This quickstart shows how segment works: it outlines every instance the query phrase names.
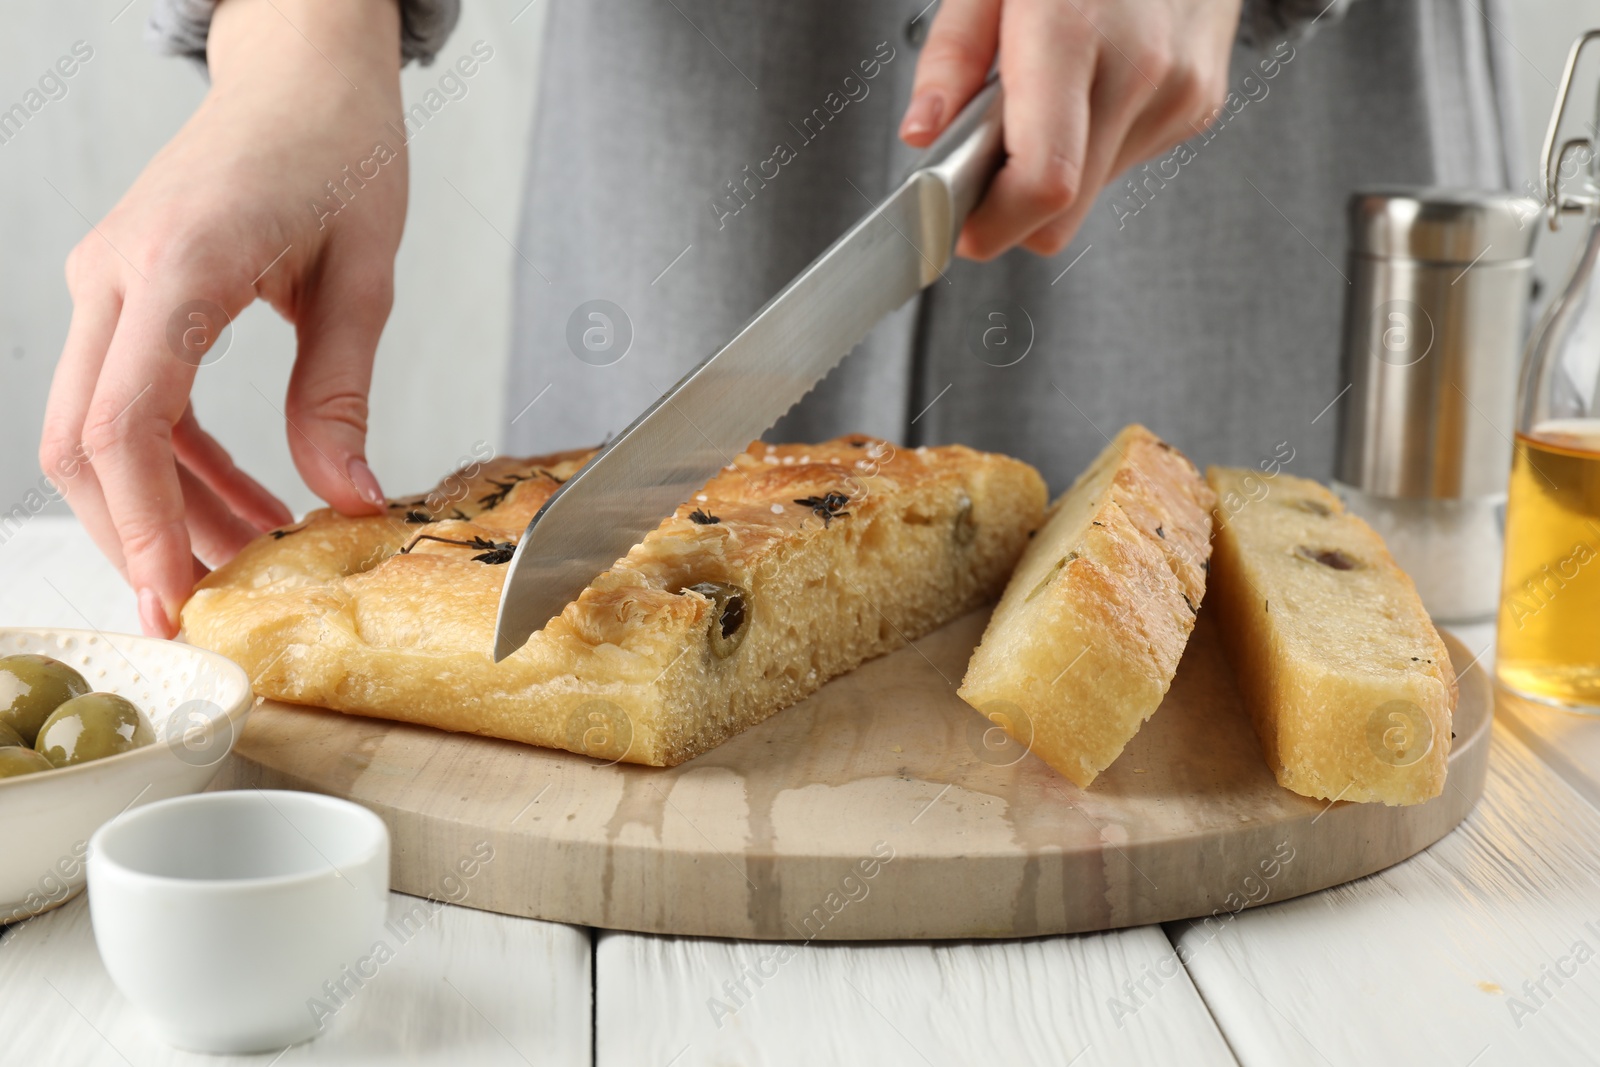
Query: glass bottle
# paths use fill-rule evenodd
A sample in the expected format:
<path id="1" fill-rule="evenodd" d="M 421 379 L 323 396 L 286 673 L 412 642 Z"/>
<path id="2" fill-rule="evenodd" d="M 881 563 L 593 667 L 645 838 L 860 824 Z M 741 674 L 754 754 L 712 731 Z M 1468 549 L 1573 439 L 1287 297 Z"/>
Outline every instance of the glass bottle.
<path id="1" fill-rule="evenodd" d="M 1588 234 L 1565 290 L 1550 304 L 1529 341 L 1519 385 L 1516 434 L 1508 492 L 1506 548 L 1497 639 L 1497 675 L 1501 684 L 1519 695 L 1551 705 L 1600 714 L 1600 167 L 1593 138 L 1555 142 L 1576 64 L 1586 45 L 1600 40 L 1600 29 L 1581 36 L 1571 50 L 1546 139 L 1542 170 L 1552 230 L 1564 215 L 1580 215 Z M 1561 188 L 1565 177 L 1577 188 Z"/>

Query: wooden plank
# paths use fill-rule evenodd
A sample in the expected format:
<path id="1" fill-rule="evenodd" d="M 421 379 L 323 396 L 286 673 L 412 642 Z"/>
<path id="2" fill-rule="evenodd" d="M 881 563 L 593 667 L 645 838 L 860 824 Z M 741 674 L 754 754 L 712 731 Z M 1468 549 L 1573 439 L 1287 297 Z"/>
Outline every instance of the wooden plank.
<path id="1" fill-rule="evenodd" d="M 282 1063 L 377 1063 L 505 1065 L 588 1065 L 591 1061 L 591 943 L 585 929 L 503 916 L 392 893 L 390 943 L 395 955 L 373 977 L 340 1001 L 325 1001 L 332 1010 L 321 1036 L 284 1054 Z M 272 1057 L 214 1057 L 183 1052 L 162 1044 L 145 1030 L 140 1013 L 113 986 L 95 948 L 86 899 L 81 897 L 59 909 L 7 929 L 0 952 L 0 1032 L 5 1037 L 0 1061 L 19 1064 L 66 1064 L 115 1067 L 229 1067 L 264 1063 Z"/>
<path id="2" fill-rule="evenodd" d="M 1600 806 L 1600 717 L 1557 709 L 1503 693 L 1499 701 L 1500 721 L 1570 785 L 1596 806 Z"/>
<path id="3" fill-rule="evenodd" d="M 1462 827 L 1427 851 L 1385 872 L 1317 895 L 1255 909 L 1229 920 L 1175 924 L 1170 928 L 1196 985 L 1245 1065 L 1410 1063 L 1505 1064 L 1592 1062 L 1600 1031 L 1600 814 L 1505 728 L 1495 726 L 1485 797 Z"/>
<path id="4" fill-rule="evenodd" d="M 597 1065 L 669 1064 L 676 1067 L 717 1064 L 766 1065 L 849 1063 L 892 1065 L 995 1064 L 1123 1065 L 1136 1063 L 1231 1064 L 1235 1062 L 1159 927 L 1148 926 L 1118 932 L 1003 942 L 920 944 L 763 943 L 601 933 L 596 956 Z M 1112 1006 L 1118 988 L 1143 979 L 1153 995 L 1142 1010 L 1127 1013 Z"/>

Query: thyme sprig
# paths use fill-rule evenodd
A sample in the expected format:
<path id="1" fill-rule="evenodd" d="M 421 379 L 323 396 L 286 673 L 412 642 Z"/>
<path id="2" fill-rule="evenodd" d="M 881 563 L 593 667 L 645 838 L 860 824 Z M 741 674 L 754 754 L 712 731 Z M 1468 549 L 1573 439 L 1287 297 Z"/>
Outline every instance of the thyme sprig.
<path id="1" fill-rule="evenodd" d="M 813 496 L 795 499 L 794 503 L 810 508 L 824 523 L 826 529 L 831 523 L 832 519 L 847 517 L 851 514 L 842 510 L 851 500 L 847 494 L 831 491 L 821 496 Z"/>
<path id="2" fill-rule="evenodd" d="M 519 475 L 514 473 L 507 476 L 507 481 L 488 480 L 489 484 L 496 488 L 492 491 L 478 500 L 485 510 L 490 510 L 503 503 L 516 484 L 530 479 L 532 475 Z"/>
<path id="3" fill-rule="evenodd" d="M 408 545 L 400 550 L 401 554 L 408 554 L 421 540 L 429 540 L 481 550 L 471 558 L 476 561 L 492 565 L 501 565 L 509 562 L 515 553 L 516 544 L 511 542 L 499 542 L 476 535 L 469 541 L 441 537 L 429 534 L 421 534 Z"/>

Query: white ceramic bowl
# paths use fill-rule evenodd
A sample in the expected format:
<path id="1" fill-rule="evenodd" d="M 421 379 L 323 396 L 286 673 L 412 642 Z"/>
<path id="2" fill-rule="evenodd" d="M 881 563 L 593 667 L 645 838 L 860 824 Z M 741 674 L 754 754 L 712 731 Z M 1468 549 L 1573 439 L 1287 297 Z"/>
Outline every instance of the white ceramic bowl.
<path id="1" fill-rule="evenodd" d="M 27 917 L 63 903 L 83 888 L 88 841 L 100 826 L 128 808 L 201 790 L 212 780 L 242 729 L 253 700 L 248 677 L 240 666 L 214 652 L 165 640 L 84 630 L 0 628 L 0 656 L 25 653 L 49 655 L 78 671 L 94 690 L 113 692 L 134 702 L 147 715 L 159 739 L 152 745 L 81 765 L 0 780 L 0 923 Z"/>
<path id="2" fill-rule="evenodd" d="M 144 1011 L 160 1038 L 181 1048 L 214 1053 L 272 1052 L 314 1036 L 389 956 L 382 937 L 389 881 L 389 837 L 377 815 L 345 800 L 305 792 L 240 790 L 176 798 L 130 811 L 106 824 L 93 837 L 88 861 L 91 917 L 100 954 L 112 979 L 128 1000 Z"/>

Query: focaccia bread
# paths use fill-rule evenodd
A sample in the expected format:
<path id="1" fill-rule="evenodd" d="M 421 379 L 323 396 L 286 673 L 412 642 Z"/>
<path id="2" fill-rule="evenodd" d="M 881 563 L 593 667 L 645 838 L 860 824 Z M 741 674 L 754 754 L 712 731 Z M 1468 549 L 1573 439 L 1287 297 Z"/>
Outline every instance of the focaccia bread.
<path id="1" fill-rule="evenodd" d="M 1035 469 L 1017 460 L 956 446 L 899 451 L 872 438 L 853 436 L 818 445 L 752 446 L 513 655 L 496 665 L 490 655 L 498 601 L 512 548 L 539 507 L 592 453 L 572 452 L 530 459 L 497 458 L 449 477 L 429 496 L 391 503 L 388 517 L 344 518 L 325 509 L 256 541 L 203 581 L 182 611 L 185 636 L 244 665 L 258 693 L 278 699 L 560 748 L 608 759 L 670 767 L 699 754 L 809 694 L 829 679 L 927 632 L 997 594 L 1043 513 L 1047 490 Z"/>
<path id="2" fill-rule="evenodd" d="M 959 695 L 1076 785 L 1086 788 L 1115 758 L 1161 703 L 1173 679 L 1205 591 L 1213 496 L 1190 461 L 1142 426 L 1129 425 L 1116 438 L 1053 506 L 1044 528 L 1029 545 L 971 659 Z"/>
<path id="3" fill-rule="evenodd" d="M 1281 786 L 1310 797 L 1402 805 L 1422 802 L 1443 792 L 1457 689 L 1449 654 L 1407 575 L 1395 563 L 1379 536 L 1319 483 L 1281 473 L 1269 479 L 1249 469 L 1210 468 L 1206 475 L 1218 498 L 1212 600 L 1242 698 L 1250 710 L 1266 758 Z"/>

